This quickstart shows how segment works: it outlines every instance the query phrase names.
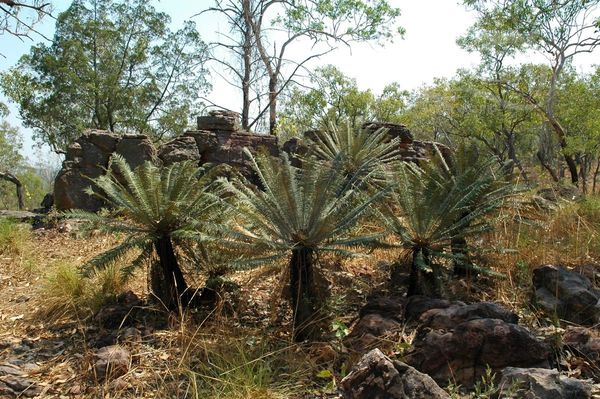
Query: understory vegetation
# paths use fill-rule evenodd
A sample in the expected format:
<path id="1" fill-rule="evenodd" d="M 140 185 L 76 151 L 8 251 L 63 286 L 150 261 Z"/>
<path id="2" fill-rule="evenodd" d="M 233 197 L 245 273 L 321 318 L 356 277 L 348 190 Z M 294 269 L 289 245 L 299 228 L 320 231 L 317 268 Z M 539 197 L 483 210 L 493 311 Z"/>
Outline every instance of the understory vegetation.
<path id="1" fill-rule="evenodd" d="M 422 59 L 394 46 L 383 60 L 371 58 L 373 46 L 392 46 L 406 34 L 398 0 L 220 0 L 185 3 L 140 0 L 0 1 L 0 38 L 35 39 L 24 49 L 7 45 L 0 53 L 11 65 L 0 72 L 0 93 L 17 111 L 0 102 L 0 315 L 0 397 L 243 399 L 370 398 L 368 392 L 353 397 L 345 385 L 362 359 L 376 359 L 357 386 L 385 391 L 408 364 L 424 379 L 402 385 L 398 392 L 428 384 L 451 399 L 504 399 L 525 397 L 521 389 L 538 389 L 504 381 L 506 368 L 543 369 L 557 374 L 552 390 L 568 380 L 600 396 L 600 66 L 589 61 L 600 47 L 600 0 L 462 0 L 459 4 L 468 24 L 452 50 L 473 56 L 450 75 L 412 82 L 405 66 L 425 71 Z M 426 29 L 438 36 L 430 43 L 447 43 L 428 20 L 447 5 L 411 4 L 413 8 L 426 7 Z M 421 40 L 420 50 L 438 56 L 439 49 L 413 33 L 406 40 Z M 348 63 L 338 50 L 357 46 L 361 56 Z M 441 53 L 432 68 L 455 63 Z M 374 77 L 380 90 L 362 87 Z M 44 150 L 25 147 L 32 140 Z"/>

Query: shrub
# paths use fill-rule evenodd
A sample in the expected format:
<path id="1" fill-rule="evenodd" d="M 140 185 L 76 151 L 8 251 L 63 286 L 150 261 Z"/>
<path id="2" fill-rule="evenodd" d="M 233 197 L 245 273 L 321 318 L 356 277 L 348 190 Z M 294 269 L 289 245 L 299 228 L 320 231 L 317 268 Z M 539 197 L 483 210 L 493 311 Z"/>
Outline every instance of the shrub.
<path id="1" fill-rule="evenodd" d="M 15 256 L 22 255 L 28 242 L 31 238 L 31 233 L 29 227 L 26 225 L 17 223 L 4 218 L 0 220 L 0 254 L 10 256 Z"/>
<path id="2" fill-rule="evenodd" d="M 77 267 L 70 263 L 61 261 L 54 265 L 47 276 L 41 290 L 40 297 L 43 301 L 39 315 L 43 318 L 50 320 L 55 320 L 65 318 L 77 318 L 84 319 L 94 314 L 107 304 L 113 302 L 117 295 L 125 290 L 125 282 L 121 269 L 115 265 L 110 265 L 103 269 L 95 272 L 89 277 L 85 277 Z"/>

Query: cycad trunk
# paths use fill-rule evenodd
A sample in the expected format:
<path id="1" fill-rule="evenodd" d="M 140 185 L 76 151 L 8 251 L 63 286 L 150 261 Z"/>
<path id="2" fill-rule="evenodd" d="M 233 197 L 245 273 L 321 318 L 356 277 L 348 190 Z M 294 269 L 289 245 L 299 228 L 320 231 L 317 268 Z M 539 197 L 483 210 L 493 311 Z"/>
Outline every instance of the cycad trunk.
<path id="1" fill-rule="evenodd" d="M 451 248 L 452 254 L 455 258 L 454 261 L 453 274 L 457 277 L 466 277 L 477 273 L 473 273 L 473 269 L 469 267 L 470 263 L 468 255 L 468 248 L 466 239 L 463 237 L 454 237 L 451 241 Z"/>
<path id="2" fill-rule="evenodd" d="M 430 249 L 425 247 L 426 248 L 417 248 L 413 250 L 412 257 L 411 271 L 409 279 L 409 284 L 407 296 L 420 295 L 424 295 L 437 297 L 441 295 L 442 288 L 441 283 L 440 267 L 432 263 L 432 259 Z M 424 271 L 424 268 L 430 268 L 433 272 L 428 272 Z"/>
<path id="3" fill-rule="evenodd" d="M 188 288 L 176 257 L 171 239 L 168 235 L 157 240 L 154 244 L 155 249 L 158 255 L 158 262 L 152 263 L 151 282 L 151 289 L 154 295 L 170 310 L 178 310 L 180 302 L 183 306 L 186 302 L 182 299 L 182 295 L 186 293 Z"/>
<path id="4" fill-rule="evenodd" d="M 299 247 L 292 250 L 292 257 L 290 263 L 290 292 L 293 311 L 293 335 L 295 342 L 303 341 L 310 337 L 315 314 L 315 300 L 313 267 L 314 253 L 313 249 L 304 247 Z"/>

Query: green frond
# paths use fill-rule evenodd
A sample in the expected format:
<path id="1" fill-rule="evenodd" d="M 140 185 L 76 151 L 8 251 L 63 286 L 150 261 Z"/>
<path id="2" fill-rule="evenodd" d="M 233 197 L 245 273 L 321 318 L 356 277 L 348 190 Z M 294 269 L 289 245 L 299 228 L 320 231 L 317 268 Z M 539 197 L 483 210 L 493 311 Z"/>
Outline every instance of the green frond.
<path id="1" fill-rule="evenodd" d="M 69 217 L 82 219 L 93 223 L 105 231 L 123 233 L 127 236 L 122 243 L 89 261 L 89 267 L 99 268 L 124 258 L 127 253 L 135 249 L 142 251 L 125 269 L 129 274 L 153 253 L 153 241 L 165 236 L 171 237 L 175 243 L 183 245 L 188 241 L 195 243 L 208 240 L 208 231 L 217 231 L 213 224 L 223 223 L 230 214 L 221 198 L 224 189 L 212 179 L 204 178 L 204 169 L 198 167 L 188 160 L 162 168 L 148 161 L 133 170 L 120 155 L 114 155 L 105 175 L 91 180 L 95 185 L 95 195 L 103 199 L 120 217 L 108 217 L 78 210 L 69 211 L 65 214 Z"/>
<path id="2" fill-rule="evenodd" d="M 385 184 L 384 172 L 387 167 L 400 161 L 400 143 L 398 138 L 390 138 L 387 129 L 381 128 L 374 131 L 367 129 L 353 129 L 348 123 L 343 129 L 332 124 L 328 129 L 315 132 L 314 137 L 311 137 L 311 154 L 319 160 L 329 162 L 339 162 L 346 177 L 353 180 L 359 186 L 365 184 L 369 186 L 381 187 Z"/>
<path id="3" fill-rule="evenodd" d="M 348 187 L 348 179 L 342 167 L 340 155 L 328 161 L 320 161 L 313 157 L 305 159 L 300 168 L 292 166 L 286 154 L 282 154 L 278 159 L 262 156 L 255 157 L 247 151 L 247 154 L 261 182 L 263 190 L 249 187 L 244 179 L 237 179 L 231 182 L 222 181 L 225 190 L 235 195 L 235 201 L 228 201 L 229 209 L 237 212 L 234 218 L 238 224 L 230 226 L 228 231 L 221 236 L 223 245 L 240 245 L 254 248 L 255 258 L 263 259 L 262 254 L 270 254 L 264 259 L 272 259 L 274 252 L 285 253 L 298 246 L 308 247 L 318 251 L 321 247 L 329 249 L 364 245 L 377 239 L 370 236 L 355 236 L 349 235 L 352 229 L 373 205 L 384 197 L 385 191 L 367 195 Z"/>

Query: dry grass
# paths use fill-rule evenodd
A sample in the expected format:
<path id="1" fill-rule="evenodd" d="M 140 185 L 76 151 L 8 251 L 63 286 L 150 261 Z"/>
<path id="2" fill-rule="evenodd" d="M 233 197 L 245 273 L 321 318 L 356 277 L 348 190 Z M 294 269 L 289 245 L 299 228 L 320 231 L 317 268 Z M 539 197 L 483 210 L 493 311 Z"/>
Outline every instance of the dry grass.
<path id="1" fill-rule="evenodd" d="M 522 310 L 529 307 L 530 300 L 533 269 L 543 264 L 558 264 L 570 267 L 582 265 L 600 265 L 600 197 L 590 197 L 579 202 L 560 201 L 549 209 L 541 209 L 531 206 L 525 206 L 505 211 L 497 220 L 494 230 L 482 236 L 476 246 L 492 248 L 485 256 L 488 266 L 494 270 L 503 274 L 506 278 L 494 280 L 495 290 L 485 291 L 486 298 L 503 302 L 516 310 Z"/>

